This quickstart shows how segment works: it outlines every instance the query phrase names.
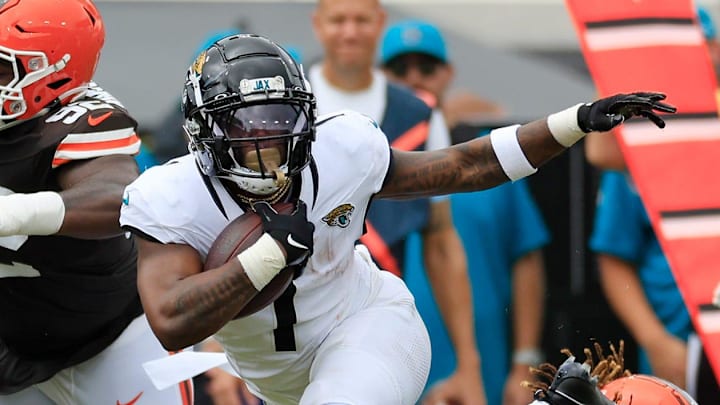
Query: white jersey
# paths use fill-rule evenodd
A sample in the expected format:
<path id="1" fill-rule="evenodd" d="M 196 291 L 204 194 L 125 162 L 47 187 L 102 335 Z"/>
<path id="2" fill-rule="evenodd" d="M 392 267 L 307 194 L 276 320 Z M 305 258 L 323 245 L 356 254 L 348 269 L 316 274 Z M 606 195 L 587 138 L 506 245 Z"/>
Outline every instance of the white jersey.
<path id="1" fill-rule="evenodd" d="M 308 206 L 308 220 L 315 224 L 314 251 L 302 276 L 293 282 L 296 290 L 291 307 L 283 308 L 297 317 L 293 328 L 296 347 L 294 352 L 276 351 L 274 331 L 278 326 L 278 319 L 286 318 L 271 305 L 250 316 L 229 322 L 215 336 L 224 346 L 229 358 L 240 375 L 262 387 L 262 381 L 294 367 L 311 356 L 328 333 L 347 316 L 373 298 L 356 293 L 360 285 L 374 283 L 379 272 L 369 259 L 355 250 L 355 243 L 362 235 L 364 218 L 372 196 L 380 190 L 389 168 L 390 150 L 386 137 L 370 118 L 355 112 L 345 111 L 332 116 L 319 116 L 316 139 L 311 147 L 318 174 L 318 184 L 314 185 L 310 166 L 303 171 L 300 197 Z M 207 188 L 192 156 L 188 155 L 148 170 L 127 187 L 120 219 L 121 225 L 134 228 L 162 243 L 186 244 L 196 249 L 204 259 L 216 237 L 230 221 L 244 213 L 215 178 L 210 180 L 224 207 L 227 217 L 219 210 Z M 274 384 L 290 382 L 273 380 Z M 318 189 L 314 199 L 314 186 Z"/>

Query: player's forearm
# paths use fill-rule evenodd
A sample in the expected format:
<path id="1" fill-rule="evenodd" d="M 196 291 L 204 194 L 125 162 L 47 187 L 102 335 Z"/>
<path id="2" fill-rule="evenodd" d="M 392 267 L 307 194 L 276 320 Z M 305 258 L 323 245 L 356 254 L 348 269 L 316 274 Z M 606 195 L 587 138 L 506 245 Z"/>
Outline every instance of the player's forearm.
<path id="1" fill-rule="evenodd" d="M 154 327 L 156 334 L 166 348 L 176 350 L 198 343 L 216 332 L 236 316 L 239 311 L 258 293 L 245 273 L 238 261 L 233 260 L 220 267 L 195 274 L 182 280 L 177 281 L 171 291 L 166 295 L 163 304 L 157 313 L 161 314 Z"/>
<path id="2" fill-rule="evenodd" d="M 514 349 L 517 354 L 522 350 L 535 350 L 540 348 L 544 311 L 545 283 L 541 251 L 533 251 L 517 260 L 513 270 L 513 318 L 514 342 Z M 534 366 L 538 364 L 527 364 Z"/>
<path id="3" fill-rule="evenodd" d="M 447 149 L 427 152 L 393 152 L 395 161 L 389 178 L 379 195 L 389 197 L 448 194 L 486 189 L 502 184 L 510 179 L 498 158 L 489 137 L 482 137 Z M 551 136 L 545 120 L 539 120 L 519 127 L 516 135 L 508 133 L 507 137 L 517 137 L 522 153 L 518 152 L 515 157 L 527 160 L 529 167 L 537 168 L 566 149 Z"/>
<path id="4" fill-rule="evenodd" d="M 450 236 L 444 236 L 426 237 L 426 242 L 424 246 L 427 271 L 436 300 L 456 352 L 458 368 L 466 367 L 479 369 L 480 357 L 476 347 L 471 289 L 467 269 L 466 257 L 460 240 L 453 227 L 443 232 L 449 232 Z"/>

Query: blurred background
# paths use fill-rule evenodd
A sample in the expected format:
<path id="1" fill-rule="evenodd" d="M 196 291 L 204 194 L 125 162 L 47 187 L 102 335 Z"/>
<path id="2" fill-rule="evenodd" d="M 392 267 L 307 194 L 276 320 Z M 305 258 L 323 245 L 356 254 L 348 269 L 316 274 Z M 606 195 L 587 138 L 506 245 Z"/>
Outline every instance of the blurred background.
<path id="1" fill-rule="evenodd" d="M 436 24 L 444 33 L 456 71 L 455 85 L 502 105 L 507 114 L 498 122 L 466 122 L 452 129 L 457 133 L 467 132 L 471 137 L 483 128 L 531 120 L 584 100 L 593 100 L 596 94 L 579 49 L 575 30 L 562 0 L 440 0 L 434 1 L 384 0 L 390 23 L 406 18 L 421 18 Z M 96 80 L 123 102 L 147 133 L 161 131 L 165 118 L 177 111 L 186 68 L 205 43 L 209 33 L 232 29 L 265 35 L 295 50 L 306 66 L 321 58 L 321 47 L 315 41 L 310 22 L 315 1 L 190 1 L 96 0 L 107 26 L 107 37 Z M 610 310 L 598 283 L 596 262 L 586 247 L 593 217 L 599 172 L 586 162 L 581 146 L 551 162 L 528 181 L 552 235 L 552 243 L 545 249 L 548 295 L 543 348 L 549 360 L 556 363 L 565 357 L 558 352 L 564 346 L 579 354 L 591 339 L 604 343 L 626 338 L 628 367 L 634 369 L 633 345 L 626 332 Z M 699 1 L 718 21 L 720 10 L 717 1 Z"/>

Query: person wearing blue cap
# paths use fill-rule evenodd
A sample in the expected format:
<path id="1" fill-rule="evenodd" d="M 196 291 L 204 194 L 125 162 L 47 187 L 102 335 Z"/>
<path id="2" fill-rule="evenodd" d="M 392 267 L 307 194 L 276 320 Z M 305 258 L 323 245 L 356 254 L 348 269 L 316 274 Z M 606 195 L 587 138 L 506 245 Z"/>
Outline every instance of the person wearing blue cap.
<path id="1" fill-rule="evenodd" d="M 544 269 L 541 248 L 549 242 L 548 230 L 524 180 L 480 192 L 451 195 L 452 216 L 467 251 L 469 274 L 473 291 L 473 307 L 477 344 L 482 360 L 481 368 L 488 404 L 523 405 L 532 400 L 532 393 L 522 386 L 521 382 L 531 378 L 529 367 L 538 365 L 543 359 L 540 347 L 544 307 Z M 430 94 L 443 104 L 446 92 L 453 79 L 454 72 L 443 36 L 438 28 L 426 21 L 408 20 L 390 26 L 383 37 L 379 54 L 381 65 L 390 79 Z M 421 246 L 412 238 L 409 248 L 406 282 L 416 298 L 416 303 L 429 331 L 433 355 L 428 383 L 431 388 L 426 397 L 433 398 L 442 387 L 439 383 L 453 371 L 455 355 L 429 288 L 420 260 L 414 260 L 418 255 Z"/>
<path id="2" fill-rule="evenodd" d="M 422 100 L 406 87 L 388 82 L 387 78 L 375 65 L 377 47 L 385 25 L 386 13 L 378 0 L 320 0 L 313 15 L 313 25 L 315 33 L 325 52 L 324 59 L 309 70 L 309 80 L 317 99 L 318 112 L 322 114 L 334 112 L 340 109 L 351 109 L 369 115 L 384 132 L 393 147 L 405 150 L 435 150 L 450 146 L 448 129 L 441 111 L 433 108 L 434 101 L 426 97 Z M 486 405 L 484 390 L 479 370 L 480 358 L 476 347 L 471 295 L 465 252 L 452 220 L 449 197 L 443 196 L 408 200 L 377 200 L 370 206 L 366 223 L 367 231 L 360 241 L 367 246 L 374 260 L 382 268 L 402 277 L 404 267 L 407 237 L 416 231 L 422 234 L 424 263 L 459 361 L 452 376 L 444 383 L 445 397 L 440 399 L 450 403 L 454 400 L 467 405 Z"/>

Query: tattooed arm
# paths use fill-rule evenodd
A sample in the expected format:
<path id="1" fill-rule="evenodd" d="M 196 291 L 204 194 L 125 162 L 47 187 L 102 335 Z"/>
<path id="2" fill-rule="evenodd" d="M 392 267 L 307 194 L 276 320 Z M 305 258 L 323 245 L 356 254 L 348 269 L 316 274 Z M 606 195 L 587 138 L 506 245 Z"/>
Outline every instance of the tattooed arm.
<path id="1" fill-rule="evenodd" d="M 239 260 L 231 260 L 220 267 L 203 272 L 203 263 L 197 251 L 188 245 L 174 244 L 162 244 L 138 237 L 138 286 L 142 302 L 149 322 L 155 334 L 167 350 L 178 350 L 199 342 L 216 332 L 234 317 L 258 292 L 244 271 Z"/>
<path id="2" fill-rule="evenodd" d="M 489 137 L 483 137 L 445 149 L 429 152 L 404 152 L 393 150 L 393 161 L 385 183 L 378 196 L 396 198 L 424 196 L 481 190 L 496 186 L 511 179 L 515 180 L 531 174 L 539 167 L 591 132 L 607 132 L 632 117 L 647 119 L 660 128 L 664 128 L 665 123 L 658 113 L 672 114 L 676 111 L 675 107 L 664 103 L 665 95 L 661 93 L 638 92 L 628 94 L 619 94 L 585 104 L 579 104 L 562 111 L 518 127 L 508 127 L 493 131 Z"/>
<path id="3" fill-rule="evenodd" d="M 389 177 L 378 196 L 394 198 L 446 194 L 486 189 L 499 185 L 509 180 L 499 163 L 490 141 L 490 137 L 486 136 L 442 150 L 423 152 L 404 152 L 393 149 L 393 161 Z M 565 150 L 552 136 L 544 118 L 521 126 L 517 131 L 518 141 L 532 167 L 538 167 Z"/>

